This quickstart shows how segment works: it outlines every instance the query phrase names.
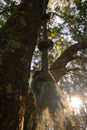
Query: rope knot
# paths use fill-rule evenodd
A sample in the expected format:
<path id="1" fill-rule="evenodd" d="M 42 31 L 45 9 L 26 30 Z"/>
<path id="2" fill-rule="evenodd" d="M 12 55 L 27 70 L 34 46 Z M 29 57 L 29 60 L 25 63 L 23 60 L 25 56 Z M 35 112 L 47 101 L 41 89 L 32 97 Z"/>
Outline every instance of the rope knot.
<path id="1" fill-rule="evenodd" d="M 38 47 L 40 51 L 47 50 L 51 50 L 53 47 L 53 41 L 50 39 L 46 39 L 42 41 L 41 41 L 38 46 Z"/>

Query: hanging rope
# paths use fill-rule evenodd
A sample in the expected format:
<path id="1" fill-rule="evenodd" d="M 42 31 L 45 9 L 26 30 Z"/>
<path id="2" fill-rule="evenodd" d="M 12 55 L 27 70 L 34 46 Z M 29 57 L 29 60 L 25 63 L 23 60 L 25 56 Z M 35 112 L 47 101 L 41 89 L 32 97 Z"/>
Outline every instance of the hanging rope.
<path id="1" fill-rule="evenodd" d="M 47 23 L 46 10 L 46 0 L 44 0 L 43 3 L 43 17 L 42 18 L 43 22 L 42 20 L 43 24 L 43 38 L 44 40 L 47 39 Z"/>
<path id="2" fill-rule="evenodd" d="M 49 17 L 47 13 L 46 15 L 46 8 L 47 8 L 46 4 L 46 0 L 44 0 L 43 3 L 43 11 L 42 24 L 43 28 L 42 32 L 43 36 L 43 41 L 39 43 L 38 47 L 41 52 L 42 50 L 42 71 L 48 71 L 48 49 L 52 48 L 53 47 L 53 43 L 52 40 L 48 39 L 47 32 L 47 21 Z"/>

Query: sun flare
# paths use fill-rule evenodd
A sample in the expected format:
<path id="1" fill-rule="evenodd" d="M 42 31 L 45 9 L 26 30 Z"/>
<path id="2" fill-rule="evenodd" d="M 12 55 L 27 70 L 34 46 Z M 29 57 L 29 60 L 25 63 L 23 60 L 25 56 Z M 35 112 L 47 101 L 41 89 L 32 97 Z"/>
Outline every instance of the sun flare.
<path id="1" fill-rule="evenodd" d="M 81 107 L 82 103 L 81 99 L 77 97 L 72 97 L 71 100 L 71 106 L 76 109 L 79 109 Z"/>

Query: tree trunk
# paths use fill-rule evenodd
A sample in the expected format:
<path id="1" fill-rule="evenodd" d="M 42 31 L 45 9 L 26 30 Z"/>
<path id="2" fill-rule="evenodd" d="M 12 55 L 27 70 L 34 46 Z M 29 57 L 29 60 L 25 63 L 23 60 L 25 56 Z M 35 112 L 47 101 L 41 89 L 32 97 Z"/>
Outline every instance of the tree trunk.
<path id="1" fill-rule="evenodd" d="M 0 33 L 0 54 L 1 58 L 0 63 L 0 74 L 1 78 L 0 85 L 1 89 L 0 92 L 4 94 L 0 95 L 0 99 L 2 102 L 1 107 L 2 111 L 0 111 L 1 116 L 0 120 L 4 119 L 3 120 L 0 124 L 2 128 L 0 129 L 7 129 L 6 126 L 7 124 L 8 126 L 8 128 L 14 130 L 23 130 L 24 124 L 25 104 L 28 88 L 28 82 L 30 73 L 30 69 L 31 61 L 34 49 L 36 45 L 37 39 L 37 37 L 40 31 L 41 22 L 42 12 L 42 8 L 43 0 L 23 0 L 20 5 L 19 4 L 16 10 L 8 20 L 1 30 Z M 14 109 L 14 115 L 11 120 L 9 116 L 13 114 L 8 111 L 6 111 L 6 103 L 7 101 L 10 111 L 14 108 L 12 106 L 14 105 L 15 109 Z M 15 100 L 12 103 L 12 95 Z M 18 127 L 16 123 L 15 125 L 15 120 L 18 124 Z M 6 120 L 5 119 L 5 115 L 7 116 Z M 15 111 L 16 108 L 17 112 L 17 114 Z M 9 101 L 11 102 L 8 102 L 8 99 L 9 97 Z M 18 116 L 19 113 L 19 118 L 17 118 Z M 5 121 L 8 120 L 10 120 L 7 122 Z M 5 109 L 2 108 L 4 107 Z M 5 98 L 6 96 L 6 100 Z M 19 120 L 19 124 L 18 122 Z"/>

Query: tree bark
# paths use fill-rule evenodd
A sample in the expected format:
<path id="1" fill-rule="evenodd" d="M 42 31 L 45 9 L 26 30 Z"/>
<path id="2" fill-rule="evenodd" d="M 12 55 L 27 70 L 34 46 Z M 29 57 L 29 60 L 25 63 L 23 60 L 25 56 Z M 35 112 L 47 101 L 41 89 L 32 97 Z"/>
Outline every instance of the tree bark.
<path id="1" fill-rule="evenodd" d="M 13 123 L 11 126 L 11 122 L 16 122 L 15 121 L 14 117 L 10 120 L 9 118 L 8 128 L 10 129 L 19 130 L 23 130 L 24 124 L 25 107 L 26 99 L 28 88 L 28 83 L 30 72 L 31 59 L 32 59 L 33 52 L 37 42 L 37 37 L 40 31 L 41 21 L 43 5 L 43 0 L 23 0 L 20 5 L 19 4 L 16 10 L 8 20 L 1 30 L 0 33 L 0 53 L 1 59 L 0 66 L 0 70 L 1 82 L 0 80 L 1 92 L 1 93 L 5 94 L 2 96 L 0 95 L 1 100 L 2 98 L 2 105 L 3 103 L 5 107 L 9 95 L 10 101 L 11 99 L 11 94 L 16 95 L 13 97 L 17 98 L 18 102 L 18 108 L 17 106 L 18 112 L 19 113 L 15 113 L 16 115 L 19 114 L 19 117 L 17 121 L 19 121 L 19 122 L 18 126 L 14 126 L 12 129 L 12 125 L 15 125 L 15 123 Z M 3 121 L 1 125 L 2 129 L 4 128 L 2 127 L 6 127 L 6 120 Z M 11 105 L 9 101 L 8 104 L 10 110 L 11 108 L 11 107 L 14 103 L 14 101 Z M 3 113 L 1 113 L 2 118 L 3 117 L 5 112 L 3 109 Z M 4 103 L 3 101 L 5 98 L 5 97 L 6 95 L 6 99 Z M 9 113 L 7 116 L 11 115 L 13 113 Z M 10 89 L 10 92 L 7 91 Z M 7 114 L 8 112 L 8 111 L 6 112 Z"/>

